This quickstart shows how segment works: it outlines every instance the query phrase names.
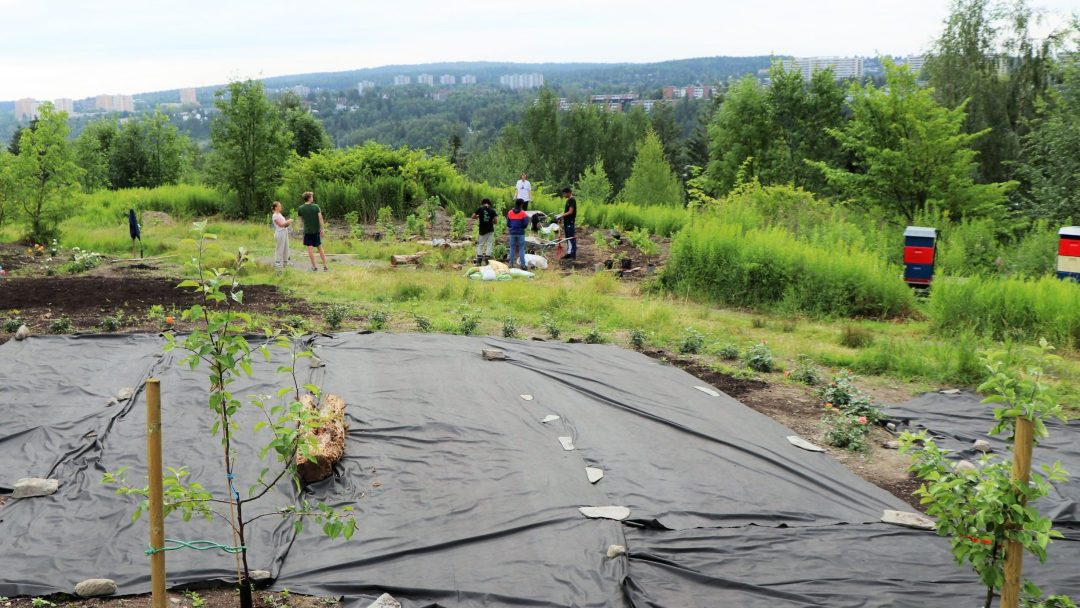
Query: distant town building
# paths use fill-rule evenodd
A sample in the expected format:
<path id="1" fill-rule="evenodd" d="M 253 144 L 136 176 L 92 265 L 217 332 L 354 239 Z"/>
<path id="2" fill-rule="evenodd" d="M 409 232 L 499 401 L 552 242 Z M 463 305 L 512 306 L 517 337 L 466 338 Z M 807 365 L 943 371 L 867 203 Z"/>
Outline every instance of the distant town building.
<path id="1" fill-rule="evenodd" d="M 134 112 L 133 96 L 129 95 L 103 95 L 96 96 L 94 108 L 106 111 L 127 112 Z"/>
<path id="2" fill-rule="evenodd" d="M 407 85 L 411 83 L 411 77 L 407 75 L 398 75 L 393 78 L 393 83 L 395 86 L 402 85 Z"/>
<path id="3" fill-rule="evenodd" d="M 629 108 L 633 102 L 639 98 L 638 93 L 625 93 L 621 94 L 599 95 L 592 95 L 589 100 L 591 104 L 599 106 L 606 110 L 620 112 Z"/>
<path id="4" fill-rule="evenodd" d="M 561 111 L 567 111 L 571 109 L 574 105 L 566 98 L 558 98 L 558 109 Z"/>
<path id="5" fill-rule="evenodd" d="M 432 99 L 437 102 L 443 102 L 447 100 L 449 96 L 450 91 L 445 89 L 441 89 L 431 95 Z"/>
<path id="6" fill-rule="evenodd" d="M 808 57 L 785 60 L 782 65 L 785 71 L 799 71 L 805 80 L 809 80 L 815 72 L 831 68 L 836 79 L 840 80 L 852 78 L 860 79 L 864 76 L 863 57 Z"/>
<path id="7" fill-rule="evenodd" d="M 905 58 L 904 62 L 912 73 L 917 75 L 921 72 L 925 65 L 926 59 L 926 55 L 920 55 L 916 56 L 909 56 Z"/>
<path id="8" fill-rule="evenodd" d="M 687 98 L 696 99 L 709 99 L 713 97 L 716 92 L 716 87 L 699 85 L 693 85 L 682 87 L 671 86 L 669 85 L 662 88 L 662 97 L 667 100 Z"/>
<path id="9" fill-rule="evenodd" d="M 102 94 L 95 97 L 95 103 L 94 108 L 102 110 L 109 111 L 113 110 L 113 95 L 106 95 Z"/>
<path id="10" fill-rule="evenodd" d="M 366 91 L 374 88 L 375 84 L 373 81 L 360 81 L 357 86 L 358 92 L 360 96 L 364 95 Z"/>
<path id="11" fill-rule="evenodd" d="M 640 99 L 632 102 L 631 106 L 643 108 L 645 112 L 650 112 L 657 103 L 664 103 L 664 100 L 646 99 Z"/>
<path id="12" fill-rule="evenodd" d="M 16 120 L 22 120 L 27 119 L 32 120 L 38 118 L 38 108 L 39 102 L 30 98 L 23 98 L 25 99 L 20 99 L 15 102 L 15 116 Z"/>
<path id="13" fill-rule="evenodd" d="M 56 110 L 68 113 L 70 115 L 74 113 L 74 103 L 72 99 L 68 98 L 59 98 L 54 100 L 54 106 Z"/>
<path id="14" fill-rule="evenodd" d="M 180 104 L 183 105 L 197 105 L 198 103 L 196 89 L 194 88 L 184 88 L 179 90 Z"/>
<path id="15" fill-rule="evenodd" d="M 455 85 L 457 80 L 455 76 L 449 74 L 445 74 L 439 77 L 439 81 L 440 85 Z"/>
<path id="16" fill-rule="evenodd" d="M 470 75 L 468 74 L 461 77 L 460 82 L 463 85 L 475 85 L 477 81 L 475 75 Z"/>
<path id="17" fill-rule="evenodd" d="M 542 74 L 537 73 L 531 74 L 513 74 L 501 76 L 499 80 L 500 84 L 516 90 L 539 88 L 544 85 L 544 78 Z"/>
<path id="18" fill-rule="evenodd" d="M 288 89 L 301 98 L 306 98 L 310 95 L 311 91 L 309 87 L 302 85 L 296 85 Z"/>
<path id="19" fill-rule="evenodd" d="M 429 74 L 421 74 L 417 76 L 417 84 L 432 86 L 434 85 L 434 79 L 433 75 Z"/>

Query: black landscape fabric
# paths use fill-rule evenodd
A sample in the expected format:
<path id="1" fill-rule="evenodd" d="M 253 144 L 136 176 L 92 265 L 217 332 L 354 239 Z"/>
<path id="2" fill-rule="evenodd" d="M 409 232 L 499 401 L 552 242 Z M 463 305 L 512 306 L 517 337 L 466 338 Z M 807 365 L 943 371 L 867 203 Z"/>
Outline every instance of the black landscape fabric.
<path id="1" fill-rule="evenodd" d="M 289 523 L 263 517 L 247 543 L 251 568 L 271 571 L 277 589 L 344 597 L 350 606 L 364 606 L 385 591 L 407 606 L 596 606 L 954 606 L 981 595 L 973 574 L 952 564 L 946 541 L 935 534 L 877 524 L 884 509 L 911 510 L 904 502 L 855 476 L 827 454 L 802 451 L 784 439 L 793 432 L 726 396 L 707 394 L 701 381 L 671 366 L 616 347 L 429 335 L 372 334 L 314 338 L 313 346 L 324 367 L 300 366 L 301 378 L 345 399 L 349 426 L 346 454 L 332 478 L 304 490 L 307 498 L 356 507 L 359 529 L 352 541 L 326 540 L 312 523 L 297 535 Z M 0 346 L 0 489 L 10 489 L 19 477 L 58 478 L 60 491 L 50 497 L 10 500 L 0 510 L 0 596 L 67 593 L 83 578 L 112 577 L 123 594 L 149 592 L 146 519 L 131 522 L 136 500 L 101 484 L 102 473 L 128 467 L 128 481 L 141 486 L 145 477 L 145 406 L 141 385 L 148 376 L 162 379 L 165 466 L 181 467 L 219 498 L 230 492 L 221 472 L 221 454 L 206 404 L 207 372 L 180 365 L 181 353 L 161 354 L 162 339 L 151 336 L 36 337 Z M 219 552 L 168 551 L 169 586 L 208 584 L 235 576 L 235 560 Z M 1080 594 L 1080 542 L 1052 544 L 1051 563 L 1034 575 L 1049 591 Z M 282 351 L 230 387 L 237 396 L 272 396 L 292 379 L 274 372 L 289 356 Z M 245 495 L 264 466 L 257 452 L 266 435 L 241 433 L 235 489 Z M 223 523 L 169 518 L 166 537 L 234 544 Z M 296 504 L 303 498 L 286 485 L 256 504 L 256 514 Z M 577 508 L 610 505 L 629 507 L 628 520 L 586 519 Z M 508 361 L 484 361 L 482 348 L 502 348 Z M 260 417 L 249 407 L 238 422 L 249 430 Z M 591 485 L 584 467 L 602 468 L 605 477 Z M 629 555 L 608 558 L 608 545 L 626 545 Z M 138 389 L 133 399 L 112 401 L 125 386 Z M 574 449 L 565 451 L 558 438 L 571 438 Z"/>

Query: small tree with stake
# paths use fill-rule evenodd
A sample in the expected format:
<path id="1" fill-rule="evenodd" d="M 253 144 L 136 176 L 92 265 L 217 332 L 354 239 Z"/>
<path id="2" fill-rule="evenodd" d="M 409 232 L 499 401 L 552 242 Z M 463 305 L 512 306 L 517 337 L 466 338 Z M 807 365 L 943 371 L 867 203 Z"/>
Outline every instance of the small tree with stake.
<path id="1" fill-rule="evenodd" d="M 321 424 L 321 415 L 300 403 L 301 389 L 318 398 L 319 388 L 313 385 L 300 385 L 296 376 L 296 361 L 312 356 L 310 351 L 302 350 L 296 337 L 267 330 L 261 344 L 254 346 L 244 337 L 257 329 L 250 315 L 236 309 L 243 304 L 243 293 L 236 275 L 247 260 L 246 252 L 241 248 L 232 269 L 220 268 L 208 269 L 203 266 L 205 243 L 216 236 L 206 231 L 206 222 L 194 224 L 199 254 L 191 260 L 197 278 L 181 282 L 179 286 L 194 288 L 203 295 L 204 305 L 194 305 L 183 312 L 183 318 L 193 324 L 192 332 L 181 341 L 167 333 L 166 352 L 179 348 L 191 353 L 182 360 L 193 369 L 205 364 L 209 369 L 208 407 L 216 418 L 211 432 L 220 437 L 224 458 L 224 474 L 229 492 L 227 499 L 216 499 L 197 482 L 186 483 L 187 468 L 171 468 L 163 480 L 165 514 L 178 511 L 186 522 L 194 514 L 210 519 L 216 516 L 228 523 L 236 547 L 224 547 L 236 554 L 241 608 L 252 608 L 252 587 L 246 547 L 247 532 L 253 521 L 270 516 L 293 518 L 298 533 L 305 518 L 314 519 L 328 537 L 350 539 L 357 528 L 351 507 L 336 509 L 322 503 L 313 504 L 303 499 L 300 505 L 252 514 L 253 504 L 286 479 L 291 480 L 299 493 L 301 480 L 297 470 L 297 457 L 315 461 L 316 440 L 313 431 Z M 263 414 L 264 419 L 255 425 L 252 432 L 268 429 L 273 437 L 259 455 L 275 453 L 278 469 L 263 469 L 245 499 L 234 488 L 234 469 L 239 456 L 234 447 L 234 437 L 241 431 L 235 419 L 243 405 L 228 388 L 242 373 L 251 376 L 253 355 L 260 353 L 269 361 L 271 347 L 286 349 L 291 355 L 291 364 L 278 367 L 278 372 L 291 374 L 291 385 L 280 388 L 275 396 L 281 403 L 271 403 L 271 397 L 251 401 Z M 127 485 L 121 469 L 104 475 L 104 482 L 119 484 L 118 493 L 148 496 L 149 488 L 135 488 Z M 138 519 L 149 503 L 145 499 L 136 510 L 133 519 Z"/>
<path id="2" fill-rule="evenodd" d="M 988 378 L 978 389 L 987 396 L 982 403 L 1004 404 L 994 410 L 996 422 L 990 435 L 1007 434 L 1007 441 L 1017 456 L 1015 465 L 983 456 L 980 468 L 966 470 L 955 467 L 945 458 L 949 451 L 940 449 L 925 431 L 916 434 L 904 433 L 901 438 L 901 450 L 913 456 L 912 470 L 924 483 L 916 492 L 929 515 L 935 518 L 938 535 L 948 537 L 957 563 L 969 563 L 987 589 L 984 606 L 990 608 L 997 590 L 1002 590 L 1002 605 L 1007 608 L 1020 605 L 1053 608 L 1073 607 L 1073 603 L 1066 596 L 1052 596 L 1041 600 L 1042 591 L 1030 581 L 1023 581 L 1024 603 L 1020 604 L 1021 575 L 1020 562 L 1025 551 L 1032 553 L 1042 562 L 1046 561 L 1049 542 L 1063 535 L 1053 529 L 1051 519 L 1038 512 L 1031 504 L 1049 493 L 1053 484 L 1068 479 L 1059 462 L 1042 466 L 1042 474 L 1030 472 L 1030 457 L 1033 444 L 1049 435 L 1044 420 L 1051 418 L 1066 419 L 1045 379 L 1046 369 L 1056 358 L 1049 353 L 1053 349 L 1043 339 L 1038 349 L 1025 349 L 1022 370 L 1011 369 L 1005 362 L 1005 354 L 995 352 L 987 357 Z"/>

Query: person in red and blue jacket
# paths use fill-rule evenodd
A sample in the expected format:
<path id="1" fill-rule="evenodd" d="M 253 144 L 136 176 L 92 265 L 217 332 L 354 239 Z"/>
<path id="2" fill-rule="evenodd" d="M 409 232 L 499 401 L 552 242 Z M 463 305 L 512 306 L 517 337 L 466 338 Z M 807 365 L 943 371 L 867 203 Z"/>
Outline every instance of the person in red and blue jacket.
<path id="1" fill-rule="evenodd" d="M 509 238 L 509 257 L 508 264 L 513 268 L 517 264 L 521 269 L 526 269 L 525 254 L 525 233 L 529 223 L 529 217 L 523 209 L 524 201 L 516 198 L 513 208 L 506 214 Z"/>

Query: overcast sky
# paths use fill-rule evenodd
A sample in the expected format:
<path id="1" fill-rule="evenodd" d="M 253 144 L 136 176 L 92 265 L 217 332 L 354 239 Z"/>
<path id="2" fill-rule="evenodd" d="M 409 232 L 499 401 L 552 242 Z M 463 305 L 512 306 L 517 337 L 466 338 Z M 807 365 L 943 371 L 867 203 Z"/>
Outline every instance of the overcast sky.
<path id="1" fill-rule="evenodd" d="M 949 4 L 948 0 L 897 0 L 887 3 L 870 0 L 617 0 L 377 0 L 283 2 L 276 0 L 197 0 L 164 2 L 156 0 L 0 0 L 0 100 L 68 97 L 78 99 L 102 93 L 134 93 L 222 83 L 233 79 L 442 61 L 591 62 L 641 62 L 718 55 L 905 55 L 923 52 L 939 32 Z M 1080 0 L 1037 0 L 1033 3 L 1061 13 L 1080 9 Z"/>

